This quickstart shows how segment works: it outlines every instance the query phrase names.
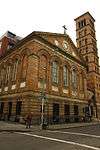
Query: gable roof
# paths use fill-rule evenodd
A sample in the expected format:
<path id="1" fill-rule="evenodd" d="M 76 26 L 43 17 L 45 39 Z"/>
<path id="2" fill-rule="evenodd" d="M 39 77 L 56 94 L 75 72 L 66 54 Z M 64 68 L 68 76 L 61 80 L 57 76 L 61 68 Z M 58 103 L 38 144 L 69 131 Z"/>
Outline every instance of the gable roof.
<path id="1" fill-rule="evenodd" d="M 34 31 L 35 34 L 41 37 L 45 40 L 47 40 L 43 37 L 48 36 L 52 36 L 59 37 L 63 37 L 67 39 L 67 42 L 68 40 L 71 44 L 71 46 L 73 49 L 78 60 L 79 58 L 80 62 L 86 63 L 85 62 L 82 56 L 79 52 L 77 48 L 71 39 L 69 35 L 65 34 L 56 33 L 44 32 Z M 58 48 L 62 49 L 63 52 L 63 49 L 56 45 L 50 42 L 51 44 L 56 46 Z M 66 53 L 68 53 L 67 50 Z M 49 42 L 48 39 L 47 41 Z M 70 55 L 71 55 L 71 54 L 70 53 Z"/>
<path id="2" fill-rule="evenodd" d="M 24 38 L 20 41 L 12 48 L 3 56 L 0 58 L 0 60 L 1 60 L 10 54 L 14 52 L 15 52 L 15 50 L 19 48 L 27 42 L 33 39 L 36 39 L 46 44 L 50 47 L 54 49 L 56 51 L 57 51 L 67 57 L 82 65 L 83 66 L 87 67 L 86 66 L 86 63 L 85 62 L 81 56 L 78 52 L 76 47 L 72 40 L 71 39 L 68 35 L 56 33 L 44 32 L 39 32 L 35 31 L 33 32 Z M 50 35 L 59 36 L 63 36 L 68 38 L 72 44 L 77 54 L 81 59 L 79 60 L 72 56 L 71 54 L 67 53 L 57 46 L 53 44 L 41 36 L 44 35 L 48 35 L 46 34 Z"/>

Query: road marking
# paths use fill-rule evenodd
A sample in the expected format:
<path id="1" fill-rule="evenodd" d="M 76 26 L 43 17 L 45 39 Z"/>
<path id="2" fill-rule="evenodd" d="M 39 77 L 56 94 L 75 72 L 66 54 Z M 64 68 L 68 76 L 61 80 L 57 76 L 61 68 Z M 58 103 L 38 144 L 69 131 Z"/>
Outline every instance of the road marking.
<path id="1" fill-rule="evenodd" d="M 78 143 L 76 142 L 67 141 L 59 139 L 47 137 L 46 136 L 42 136 L 28 133 L 15 132 L 16 134 L 25 135 L 38 138 L 49 140 L 58 142 L 63 143 L 74 145 L 77 145 L 78 146 L 87 148 L 95 150 L 100 150 L 100 148 L 87 145 Z"/>
<path id="2" fill-rule="evenodd" d="M 88 134 L 80 133 L 73 132 L 69 132 L 57 131 L 52 131 L 48 130 L 47 132 L 48 132 L 61 133 L 74 135 L 80 135 L 90 137 L 96 138 L 100 138 L 100 136 Z"/>

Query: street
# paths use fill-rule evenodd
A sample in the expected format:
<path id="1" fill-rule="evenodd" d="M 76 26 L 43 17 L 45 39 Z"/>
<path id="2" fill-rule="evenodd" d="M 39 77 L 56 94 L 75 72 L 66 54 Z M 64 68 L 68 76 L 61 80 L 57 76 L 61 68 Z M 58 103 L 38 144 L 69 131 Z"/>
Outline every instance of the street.
<path id="1" fill-rule="evenodd" d="M 91 149 L 92 150 L 100 150 L 100 126 L 99 124 L 97 125 L 90 126 L 84 127 L 72 128 L 68 129 L 54 130 L 36 130 L 33 132 L 0 132 L 0 150 L 39 150 L 87 150 Z"/>

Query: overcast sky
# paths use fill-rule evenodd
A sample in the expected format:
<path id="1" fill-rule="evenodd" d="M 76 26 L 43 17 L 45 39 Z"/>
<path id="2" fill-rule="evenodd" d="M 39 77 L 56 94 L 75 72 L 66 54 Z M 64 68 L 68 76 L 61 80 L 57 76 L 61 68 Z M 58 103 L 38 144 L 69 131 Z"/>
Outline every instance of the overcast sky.
<path id="1" fill-rule="evenodd" d="M 88 11 L 89 11 L 96 21 L 95 24 L 97 41 L 99 56 L 100 58 L 100 14 L 100 0 L 0 0 L 0 36 L 6 32 L 8 30 L 20 36 L 24 37 L 34 31 L 43 31 L 59 33 L 63 33 L 63 29 L 62 26 L 66 24 L 67 30 L 67 35 L 68 33 L 73 40 L 75 44 L 76 36 L 74 19 L 84 13 Z"/>

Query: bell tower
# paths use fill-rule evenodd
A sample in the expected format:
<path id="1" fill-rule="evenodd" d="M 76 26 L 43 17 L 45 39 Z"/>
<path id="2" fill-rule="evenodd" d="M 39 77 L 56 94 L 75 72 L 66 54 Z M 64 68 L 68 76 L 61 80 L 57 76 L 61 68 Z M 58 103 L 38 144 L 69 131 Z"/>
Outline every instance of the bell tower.
<path id="1" fill-rule="evenodd" d="M 86 13 L 80 16 L 75 19 L 76 23 L 76 35 L 77 39 L 76 39 L 78 51 L 80 52 L 87 64 L 87 85 L 88 89 L 91 89 L 94 93 L 95 97 L 95 101 L 98 106 L 99 104 L 99 108 L 98 112 L 100 112 L 100 79 L 99 62 L 98 51 L 97 47 L 97 43 L 95 31 L 95 27 L 94 22 L 95 24 L 95 20 L 88 11 L 87 13 L 86 11 Z M 100 114 L 99 115 L 100 117 Z"/>

